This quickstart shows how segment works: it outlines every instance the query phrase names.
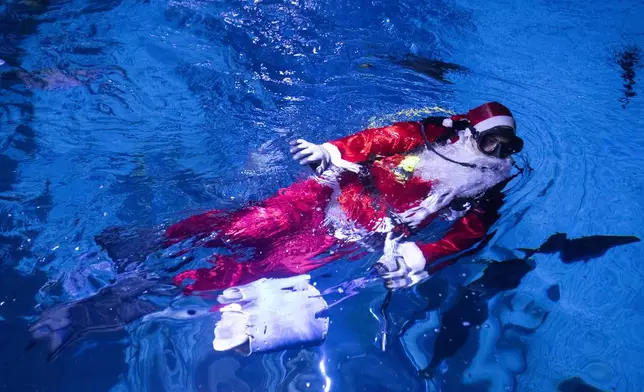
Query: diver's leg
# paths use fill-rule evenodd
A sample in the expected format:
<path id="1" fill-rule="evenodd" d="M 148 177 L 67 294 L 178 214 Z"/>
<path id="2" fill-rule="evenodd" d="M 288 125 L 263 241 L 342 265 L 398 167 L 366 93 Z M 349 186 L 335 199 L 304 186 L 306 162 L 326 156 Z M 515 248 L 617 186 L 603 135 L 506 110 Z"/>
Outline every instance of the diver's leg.
<path id="1" fill-rule="evenodd" d="M 224 211 L 216 210 L 212 210 L 205 213 L 191 216 L 168 227 L 165 232 L 166 244 L 171 245 L 182 241 L 189 238 L 194 239 L 200 239 L 206 237 L 219 228 L 226 226 L 230 222 L 230 217 Z"/>
<path id="2" fill-rule="evenodd" d="M 256 257 L 251 261 L 239 262 L 235 256 L 216 256 L 213 260 L 215 267 L 184 271 L 175 277 L 175 284 L 180 285 L 186 284 L 184 288 L 185 292 L 216 290 L 249 283 L 261 278 L 282 278 L 306 273 L 322 266 L 342 256 L 340 252 L 327 252 L 338 243 L 336 239 L 328 234 L 319 221 L 320 226 L 304 225 L 298 232 L 278 238 L 269 245 L 256 248 Z"/>
<path id="3" fill-rule="evenodd" d="M 304 225 L 308 225 L 313 220 L 319 220 L 332 193 L 332 189 L 319 183 L 312 178 L 292 185 L 279 191 L 277 195 L 267 199 L 258 205 L 247 207 L 230 214 L 225 214 L 220 211 L 213 211 L 191 217 L 169 227 L 166 231 L 166 236 L 170 245 L 188 238 L 202 239 L 208 237 L 201 245 L 208 247 L 214 247 L 226 244 L 236 244 L 248 246 L 257 246 L 268 243 Z"/>
<path id="4" fill-rule="evenodd" d="M 137 266 L 144 262 L 149 255 L 157 251 L 163 247 L 165 239 L 163 233 L 163 228 L 159 227 L 146 227 L 142 228 L 124 227 L 112 227 L 106 229 L 98 235 L 95 236 L 95 240 L 98 245 L 105 250 L 120 272 L 126 271 L 132 265 Z"/>

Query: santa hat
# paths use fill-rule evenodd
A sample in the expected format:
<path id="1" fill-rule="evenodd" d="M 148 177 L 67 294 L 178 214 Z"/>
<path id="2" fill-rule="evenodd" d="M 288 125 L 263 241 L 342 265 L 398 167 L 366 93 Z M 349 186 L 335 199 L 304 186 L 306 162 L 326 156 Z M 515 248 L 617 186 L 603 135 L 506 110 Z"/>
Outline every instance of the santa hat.
<path id="1" fill-rule="evenodd" d="M 501 126 L 509 127 L 516 131 L 516 123 L 509 109 L 503 105 L 497 102 L 488 102 L 469 111 L 466 116 L 470 123 L 476 130 L 477 132 L 481 133 L 493 128 Z"/>
<path id="2" fill-rule="evenodd" d="M 444 127 L 453 127 L 453 121 L 461 120 L 463 119 L 468 121 L 473 128 L 479 133 L 481 133 L 496 127 L 503 126 L 509 127 L 516 132 L 516 123 L 509 109 L 503 105 L 497 102 L 489 102 L 470 110 L 465 116 L 461 115 L 453 116 L 443 122 Z"/>

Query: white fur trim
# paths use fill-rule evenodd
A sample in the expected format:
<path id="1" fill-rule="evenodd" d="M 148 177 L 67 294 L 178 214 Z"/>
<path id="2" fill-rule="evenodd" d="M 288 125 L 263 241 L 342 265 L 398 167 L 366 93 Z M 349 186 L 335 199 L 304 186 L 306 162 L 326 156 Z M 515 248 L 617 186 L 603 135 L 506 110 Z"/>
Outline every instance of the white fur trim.
<path id="1" fill-rule="evenodd" d="M 453 120 L 451 118 L 447 118 L 442 121 L 442 125 L 447 128 L 452 128 L 453 126 Z"/>
<path id="2" fill-rule="evenodd" d="M 404 261 L 408 268 L 414 272 L 418 272 L 423 270 L 426 265 L 426 260 L 420 248 L 413 242 L 403 242 L 398 245 L 398 249 L 399 254 L 403 257 Z"/>
<path id="3" fill-rule="evenodd" d="M 344 169 L 357 173 L 360 171 L 360 164 L 353 163 L 343 159 L 339 150 L 336 146 L 330 143 L 324 143 L 322 146 L 328 153 L 331 159 L 331 163 L 335 166 Z"/>
<path id="4" fill-rule="evenodd" d="M 483 132 L 489 129 L 499 126 L 509 126 L 514 129 L 516 125 L 514 118 L 510 116 L 495 116 L 482 121 L 475 125 L 475 129 L 479 132 Z"/>

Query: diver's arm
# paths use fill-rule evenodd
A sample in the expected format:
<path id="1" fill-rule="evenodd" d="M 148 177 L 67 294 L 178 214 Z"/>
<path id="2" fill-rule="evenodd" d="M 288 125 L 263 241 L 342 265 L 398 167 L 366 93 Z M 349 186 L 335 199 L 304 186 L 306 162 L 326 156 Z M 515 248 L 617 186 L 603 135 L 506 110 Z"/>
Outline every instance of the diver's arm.
<path id="1" fill-rule="evenodd" d="M 421 122 L 400 122 L 386 127 L 366 129 L 355 134 L 319 145 L 313 144 L 301 139 L 292 143 L 291 154 L 303 165 L 314 165 L 320 173 L 320 168 L 324 171 L 330 165 L 355 172 L 359 171 L 359 164 L 381 156 L 388 156 L 409 151 L 422 145 L 424 141 L 421 132 Z M 426 123 L 425 130 L 427 138 L 431 141 L 443 134 L 444 129 L 440 124 Z"/>
<path id="2" fill-rule="evenodd" d="M 468 212 L 457 221 L 440 240 L 430 243 L 402 241 L 400 237 L 394 241 L 389 234 L 385 246 L 385 255 L 378 261 L 377 266 L 388 288 L 392 289 L 411 286 L 428 276 L 456 262 L 456 258 L 440 260 L 464 251 L 471 247 L 484 238 L 490 228 L 499 217 L 498 211 L 502 203 L 502 197 L 500 193 L 495 198 L 485 200 L 476 208 Z"/>
<path id="3" fill-rule="evenodd" d="M 470 211 L 456 222 L 440 240 L 429 243 L 416 242 L 415 244 L 422 253 L 425 263 L 425 268 L 432 273 L 436 272 L 456 261 L 455 259 L 438 262 L 437 261 L 445 257 L 456 254 L 468 249 L 484 238 L 492 224 L 498 219 L 498 213 L 495 211 L 488 211 L 478 208 Z"/>
<path id="4" fill-rule="evenodd" d="M 421 133 L 421 122 L 399 122 L 387 127 L 365 129 L 355 134 L 344 137 L 324 144 L 323 146 L 329 150 L 339 159 L 352 163 L 359 163 L 368 161 L 379 156 L 388 156 L 406 152 L 421 146 L 424 142 Z M 435 139 L 445 131 L 440 124 L 426 123 L 425 132 L 430 141 Z"/>
<path id="5" fill-rule="evenodd" d="M 446 257 L 454 255 L 470 248 L 485 237 L 492 226 L 500 217 L 500 210 L 504 202 L 504 195 L 502 191 L 511 178 L 509 178 L 490 189 L 475 202 L 475 207 L 470 210 L 457 220 L 454 224 L 440 240 L 429 243 L 416 242 L 416 246 L 422 251 L 426 264 L 426 269 L 432 274 L 456 262 L 455 258 L 438 261 Z"/>

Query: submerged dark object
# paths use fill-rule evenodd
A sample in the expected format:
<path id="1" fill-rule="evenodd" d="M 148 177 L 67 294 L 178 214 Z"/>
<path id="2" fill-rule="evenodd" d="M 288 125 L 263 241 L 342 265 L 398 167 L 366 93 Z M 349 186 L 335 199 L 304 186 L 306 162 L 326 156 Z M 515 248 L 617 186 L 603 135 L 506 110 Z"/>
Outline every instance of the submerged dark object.
<path id="1" fill-rule="evenodd" d="M 558 391 L 563 392 L 603 392 L 603 391 L 588 384 L 584 380 L 579 377 L 575 377 L 564 381 L 560 383 L 558 387 Z"/>
<path id="2" fill-rule="evenodd" d="M 546 294 L 549 299 L 554 302 L 558 302 L 559 301 L 561 297 L 561 293 L 560 288 L 558 284 L 556 284 L 551 286 L 546 290 Z"/>
<path id="3" fill-rule="evenodd" d="M 521 259 L 514 259 L 502 262 L 494 261 L 488 264 L 481 277 L 467 286 L 468 289 L 480 292 L 484 297 L 488 298 L 493 296 L 500 292 L 514 289 L 518 287 L 524 276 L 535 268 L 534 264 L 531 260 Z"/>
<path id="4" fill-rule="evenodd" d="M 446 79 L 447 74 L 450 72 L 464 72 L 468 69 L 460 65 L 439 60 L 426 58 L 411 54 L 407 54 L 401 58 L 397 58 L 392 56 L 385 56 L 385 58 L 396 64 L 423 74 L 441 82 L 450 84 L 453 83 Z"/>
<path id="5" fill-rule="evenodd" d="M 562 262 L 569 263 L 585 261 L 602 256 L 610 249 L 617 246 L 640 242 L 639 238 L 635 236 L 611 236 L 595 235 L 573 239 L 569 239 L 566 233 L 557 233 L 550 236 L 542 245 L 535 249 L 522 248 L 518 249 L 525 253 L 527 258 L 535 254 L 553 254 L 559 252 Z"/>
<path id="6" fill-rule="evenodd" d="M 622 71 L 621 77 L 624 81 L 624 96 L 620 100 L 624 109 L 626 105 L 630 103 L 631 98 L 635 97 L 637 94 L 634 89 L 636 73 L 636 69 L 640 66 L 641 54 L 639 47 L 633 45 L 626 48 L 617 55 L 617 64 L 621 67 Z"/>

